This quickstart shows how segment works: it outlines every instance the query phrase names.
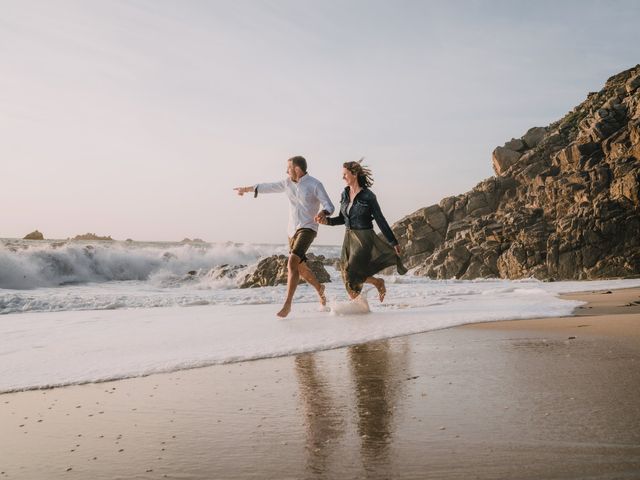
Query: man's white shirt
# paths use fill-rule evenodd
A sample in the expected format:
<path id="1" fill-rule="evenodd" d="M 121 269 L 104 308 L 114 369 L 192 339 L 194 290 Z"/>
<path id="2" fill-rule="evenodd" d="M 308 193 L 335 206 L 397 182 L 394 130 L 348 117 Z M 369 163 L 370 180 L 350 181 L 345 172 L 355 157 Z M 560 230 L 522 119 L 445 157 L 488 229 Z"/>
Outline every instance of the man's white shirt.
<path id="1" fill-rule="evenodd" d="M 285 192 L 289 200 L 289 211 L 288 236 L 292 237 L 298 229 L 307 228 L 318 231 L 318 224 L 314 221 L 314 217 L 322 210 L 326 211 L 328 215 L 334 214 L 335 207 L 330 200 L 322 183 L 317 179 L 307 174 L 294 183 L 289 177 L 281 181 L 272 183 L 259 183 L 254 186 L 258 194 L 267 193 L 278 193 Z"/>

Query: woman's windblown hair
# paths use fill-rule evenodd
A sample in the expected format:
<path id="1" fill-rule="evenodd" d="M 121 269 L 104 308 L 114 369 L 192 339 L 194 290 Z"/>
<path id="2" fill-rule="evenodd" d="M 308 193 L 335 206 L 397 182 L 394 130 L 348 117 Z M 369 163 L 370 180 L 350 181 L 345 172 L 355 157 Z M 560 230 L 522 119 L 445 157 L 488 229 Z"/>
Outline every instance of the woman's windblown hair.
<path id="1" fill-rule="evenodd" d="M 347 169 L 350 172 L 357 177 L 359 186 L 362 188 L 370 188 L 373 184 L 373 178 L 371 170 L 366 166 L 361 165 L 364 157 L 358 161 L 346 162 L 343 164 L 343 168 Z"/>

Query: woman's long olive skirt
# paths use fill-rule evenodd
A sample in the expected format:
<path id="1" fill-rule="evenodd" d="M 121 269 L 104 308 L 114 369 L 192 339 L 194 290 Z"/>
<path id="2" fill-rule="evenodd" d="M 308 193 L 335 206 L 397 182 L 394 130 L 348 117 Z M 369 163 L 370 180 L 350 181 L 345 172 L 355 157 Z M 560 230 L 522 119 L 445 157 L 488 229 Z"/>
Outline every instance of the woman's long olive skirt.
<path id="1" fill-rule="evenodd" d="M 341 255 L 341 269 L 346 288 L 360 294 L 364 283 L 367 278 L 374 275 L 387 267 L 396 266 L 399 274 L 404 275 L 407 271 L 392 246 L 375 234 L 374 229 L 360 230 L 346 229 Z"/>

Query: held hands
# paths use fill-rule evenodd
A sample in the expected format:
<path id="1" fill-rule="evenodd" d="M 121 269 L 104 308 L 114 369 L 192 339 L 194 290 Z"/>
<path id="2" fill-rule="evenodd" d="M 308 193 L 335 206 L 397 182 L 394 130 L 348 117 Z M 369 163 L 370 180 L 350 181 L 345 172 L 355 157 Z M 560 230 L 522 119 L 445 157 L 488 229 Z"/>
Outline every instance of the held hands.
<path id="1" fill-rule="evenodd" d="M 320 211 L 314 218 L 314 221 L 320 224 L 327 225 L 328 223 L 327 217 L 325 212 L 324 211 Z"/>

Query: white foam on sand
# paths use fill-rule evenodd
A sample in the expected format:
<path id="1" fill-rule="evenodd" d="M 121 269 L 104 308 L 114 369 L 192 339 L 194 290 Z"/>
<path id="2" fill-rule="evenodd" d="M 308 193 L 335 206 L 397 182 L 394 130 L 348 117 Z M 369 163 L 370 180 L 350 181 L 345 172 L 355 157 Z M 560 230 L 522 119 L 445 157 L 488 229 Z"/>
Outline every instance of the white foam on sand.
<path id="1" fill-rule="evenodd" d="M 371 312 L 367 298 L 368 292 L 365 290 L 354 299 L 352 300 L 334 301 L 329 303 L 329 311 L 335 315 L 353 315 L 370 313 Z"/>
<path id="2" fill-rule="evenodd" d="M 280 305 L 271 300 L 255 305 L 209 305 L 188 307 L 146 308 L 38 313 L 15 313 L 0 316 L 0 392 L 75 384 L 138 376 L 222 363 L 281 356 L 333 348 L 476 322 L 569 315 L 579 302 L 560 300 L 556 295 L 563 292 L 608 289 L 640 286 L 640 280 L 544 283 L 533 280 L 514 282 L 500 280 L 471 282 L 449 281 L 423 281 L 399 284 L 387 281 L 387 300 L 383 306 L 371 299 L 371 313 L 334 315 L 318 310 L 318 303 L 295 303 L 291 316 L 283 321 L 274 316 Z M 283 298 L 284 286 L 271 289 L 254 289 L 274 298 Z M 307 286 L 303 298 L 314 298 Z M 346 299 L 335 293 L 334 303 Z"/>

